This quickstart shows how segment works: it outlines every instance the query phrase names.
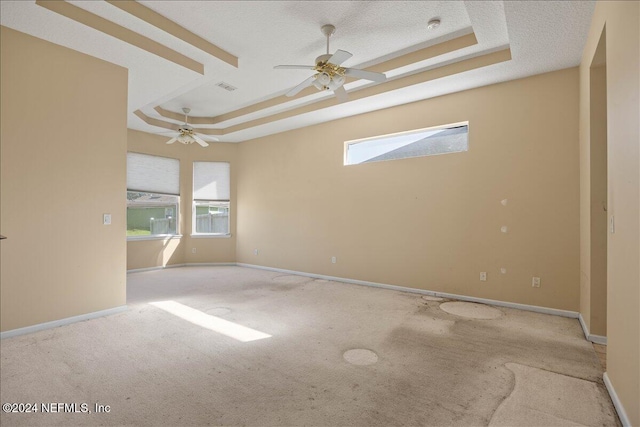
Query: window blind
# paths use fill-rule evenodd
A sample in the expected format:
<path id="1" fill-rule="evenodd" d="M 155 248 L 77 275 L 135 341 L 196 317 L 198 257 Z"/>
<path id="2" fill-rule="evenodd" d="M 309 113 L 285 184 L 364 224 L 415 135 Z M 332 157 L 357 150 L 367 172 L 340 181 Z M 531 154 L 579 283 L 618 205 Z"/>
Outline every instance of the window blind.
<path id="1" fill-rule="evenodd" d="M 193 191 L 193 200 L 224 201 L 230 201 L 230 164 L 226 162 L 194 162 Z"/>
<path id="2" fill-rule="evenodd" d="M 179 195 L 179 160 L 157 156 L 129 152 L 127 155 L 127 191 L 158 193 L 170 195 Z"/>

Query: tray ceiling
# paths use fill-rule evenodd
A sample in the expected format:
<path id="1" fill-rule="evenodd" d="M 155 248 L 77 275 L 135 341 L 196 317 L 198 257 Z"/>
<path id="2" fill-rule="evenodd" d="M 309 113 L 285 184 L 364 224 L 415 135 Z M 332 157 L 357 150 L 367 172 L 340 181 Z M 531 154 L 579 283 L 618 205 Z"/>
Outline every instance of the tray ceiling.
<path id="1" fill-rule="evenodd" d="M 182 107 L 191 107 L 192 122 L 200 132 L 216 136 L 223 142 L 237 142 L 331 120 L 481 86 L 579 65 L 594 6 L 592 1 L 503 2 L 499 1 L 184 1 L 4 1 L 0 2 L 1 24 L 128 68 L 129 72 L 128 126 L 133 129 L 155 133 L 177 128 L 182 122 Z M 273 70 L 278 64 L 314 64 L 314 59 L 325 52 L 326 42 L 319 27 L 331 23 L 338 29 L 331 39 L 331 53 L 338 49 L 348 50 L 354 56 L 342 65 L 386 73 L 388 82 L 378 83 L 349 79 L 345 85 L 350 101 L 339 103 L 332 92 L 321 92 L 311 87 L 291 99 L 283 94 L 313 73 L 305 70 Z M 431 18 L 441 19 L 441 26 L 430 31 L 426 25 Z M 232 92 L 220 87 L 220 82 L 235 87 Z"/>

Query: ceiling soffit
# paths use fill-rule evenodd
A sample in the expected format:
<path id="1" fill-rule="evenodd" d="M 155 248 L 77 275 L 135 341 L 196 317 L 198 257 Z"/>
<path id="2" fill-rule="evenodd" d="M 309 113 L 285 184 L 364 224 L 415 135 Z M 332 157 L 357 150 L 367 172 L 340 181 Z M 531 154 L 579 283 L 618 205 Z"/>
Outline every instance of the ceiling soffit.
<path id="1" fill-rule="evenodd" d="M 36 5 L 40 6 L 97 30 L 172 62 L 196 72 L 200 74 L 204 74 L 204 65 L 151 39 L 132 31 L 65 1 L 40 0 L 36 0 Z"/>
<path id="2" fill-rule="evenodd" d="M 135 1 L 119 1 L 107 0 L 108 3 L 123 10 L 132 15 L 186 42 L 199 49 L 208 53 L 212 56 L 217 58 L 237 68 L 238 66 L 238 58 L 199 36 L 189 31 L 167 18 Z"/>
<path id="3" fill-rule="evenodd" d="M 383 62 L 376 65 L 365 68 L 365 70 L 375 72 L 384 73 L 422 61 L 478 44 L 475 34 L 471 33 L 409 53 Z M 316 89 L 312 87 L 308 87 L 297 95 L 293 97 L 288 97 L 284 95 L 279 96 L 247 106 L 243 108 L 213 117 L 190 117 L 190 123 L 200 125 L 213 125 L 220 124 L 232 119 L 237 118 L 298 99 L 317 93 Z M 160 115 L 166 118 L 180 121 L 184 119 L 184 115 L 166 110 L 158 106 L 155 109 Z M 347 78 L 348 81 L 353 81 L 357 79 Z"/>
<path id="4" fill-rule="evenodd" d="M 348 92 L 351 101 L 357 100 L 401 88 L 437 79 L 475 69 L 510 60 L 512 55 L 508 48 L 484 55 L 477 56 L 417 73 L 398 78 L 385 82 Z M 225 128 L 206 128 L 200 127 L 195 131 L 208 135 L 221 136 L 271 122 L 291 117 L 336 105 L 337 101 L 332 97 L 310 104 L 249 121 Z M 175 129 L 177 124 L 160 120 L 145 115 L 142 111 L 138 110 L 135 114 L 149 124 L 168 129 Z M 160 114 L 166 114 L 172 119 L 179 121 L 184 119 L 184 115 L 180 116 L 157 107 L 156 108 Z M 189 123 L 194 124 L 198 123 L 190 118 Z M 204 118 L 194 118 L 201 122 Z"/>

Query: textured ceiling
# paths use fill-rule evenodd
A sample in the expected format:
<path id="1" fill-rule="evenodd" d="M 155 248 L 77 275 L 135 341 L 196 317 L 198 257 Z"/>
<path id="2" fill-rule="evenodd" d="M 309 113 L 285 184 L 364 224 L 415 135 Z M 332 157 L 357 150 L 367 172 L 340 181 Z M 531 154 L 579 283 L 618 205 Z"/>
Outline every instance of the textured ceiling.
<path id="1" fill-rule="evenodd" d="M 148 38 L 204 65 L 203 75 L 38 5 L 33 1 L 4 1 L 0 2 L 1 24 L 117 64 L 129 69 L 129 128 L 158 133 L 167 129 L 143 122 L 140 115 L 160 120 L 169 127 L 180 120 L 161 116 L 160 111 L 179 112 L 182 107 L 191 107 L 193 116 L 214 118 L 224 114 L 230 118 L 197 126 L 218 132 L 222 141 L 236 142 L 299 127 L 481 86 L 574 66 L 579 63 L 594 6 L 592 1 L 521 1 L 517 2 L 453 1 L 258 1 L 140 1 L 145 6 L 238 58 L 237 68 L 105 1 L 66 2 Z M 313 64 L 315 57 L 325 52 L 325 40 L 319 28 L 328 22 L 338 27 L 329 50 L 344 49 L 354 54 L 344 66 L 365 68 L 433 46 L 438 46 L 464 35 L 475 34 L 478 43 L 430 58 L 420 59 L 387 72 L 388 80 L 407 81 L 408 86 L 396 85 L 360 98 L 357 89 L 371 84 L 366 81 L 352 81 L 344 86 L 351 94 L 351 101 L 340 104 L 328 92 L 318 92 L 273 103 L 268 107 L 251 111 L 251 106 L 263 101 L 275 100 L 312 73 L 304 70 L 273 70 L 278 64 Z M 501 60 L 485 66 L 454 71 L 416 83 L 402 77 L 485 56 L 506 49 L 510 50 L 511 60 Z M 443 24 L 434 31 L 427 30 L 427 21 L 439 17 Z M 222 81 L 238 88 L 232 93 L 215 85 Z M 248 112 L 234 114 L 239 108 Z"/>

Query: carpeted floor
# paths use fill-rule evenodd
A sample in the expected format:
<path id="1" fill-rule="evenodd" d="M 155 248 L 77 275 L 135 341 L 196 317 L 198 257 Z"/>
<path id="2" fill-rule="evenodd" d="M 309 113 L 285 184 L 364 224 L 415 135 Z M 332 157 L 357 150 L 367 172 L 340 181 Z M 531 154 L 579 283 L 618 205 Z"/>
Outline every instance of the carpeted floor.
<path id="1" fill-rule="evenodd" d="M 620 425 L 602 381 L 602 369 L 593 347 L 584 339 L 578 320 L 468 303 L 455 304 L 413 294 L 238 267 L 188 267 L 129 274 L 127 312 L 1 341 L 1 402 L 76 403 L 76 411 L 82 411 L 84 402 L 91 413 L 76 412 L 1 414 L 1 426 L 20 425 L 312 425 L 389 426 L 398 425 L 469 426 L 492 425 Z M 95 413 L 95 404 L 109 405 L 110 412 Z"/>

